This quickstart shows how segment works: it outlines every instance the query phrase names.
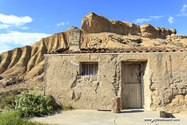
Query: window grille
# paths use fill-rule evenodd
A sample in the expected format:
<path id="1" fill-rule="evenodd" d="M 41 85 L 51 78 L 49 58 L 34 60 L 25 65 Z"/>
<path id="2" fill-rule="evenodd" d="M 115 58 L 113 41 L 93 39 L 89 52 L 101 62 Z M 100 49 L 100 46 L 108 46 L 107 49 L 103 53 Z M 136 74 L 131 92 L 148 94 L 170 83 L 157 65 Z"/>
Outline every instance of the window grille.
<path id="1" fill-rule="evenodd" d="M 98 63 L 83 63 L 82 66 L 82 75 L 97 75 L 98 71 Z"/>

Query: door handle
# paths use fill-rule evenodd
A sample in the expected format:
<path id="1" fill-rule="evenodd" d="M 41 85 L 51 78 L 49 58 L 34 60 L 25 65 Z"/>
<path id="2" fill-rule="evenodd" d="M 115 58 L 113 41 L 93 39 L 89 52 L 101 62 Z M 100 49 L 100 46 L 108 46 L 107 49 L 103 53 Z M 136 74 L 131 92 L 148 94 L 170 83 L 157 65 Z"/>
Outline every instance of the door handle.
<path id="1" fill-rule="evenodd" d="M 140 77 L 142 72 L 141 70 L 140 72 L 136 73 L 137 77 Z"/>

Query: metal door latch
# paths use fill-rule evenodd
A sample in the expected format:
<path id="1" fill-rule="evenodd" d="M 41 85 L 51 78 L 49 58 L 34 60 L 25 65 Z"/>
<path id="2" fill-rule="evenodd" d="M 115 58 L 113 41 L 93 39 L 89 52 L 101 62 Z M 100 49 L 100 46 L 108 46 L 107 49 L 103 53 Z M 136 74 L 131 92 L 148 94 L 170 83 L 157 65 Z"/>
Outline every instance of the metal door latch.
<path id="1" fill-rule="evenodd" d="M 140 72 L 136 73 L 137 77 L 140 77 L 142 72 L 141 70 Z"/>

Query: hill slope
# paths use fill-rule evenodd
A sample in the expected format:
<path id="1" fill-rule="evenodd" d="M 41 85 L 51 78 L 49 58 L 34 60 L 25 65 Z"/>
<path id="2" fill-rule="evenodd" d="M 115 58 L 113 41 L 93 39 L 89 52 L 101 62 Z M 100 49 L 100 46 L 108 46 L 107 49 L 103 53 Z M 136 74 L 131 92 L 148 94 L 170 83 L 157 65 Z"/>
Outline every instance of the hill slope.
<path id="1" fill-rule="evenodd" d="M 25 46 L 21 48 L 16 48 L 12 50 L 5 52 L 0 55 L 0 73 L 2 77 L 12 77 L 19 76 L 23 77 L 23 75 L 26 79 L 37 75 L 39 75 L 44 72 L 43 71 L 44 60 L 43 55 L 55 49 L 65 47 L 69 45 L 70 37 L 70 33 L 71 29 L 66 30 L 68 31 L 53 34 L 53 35 L 42 39 L 34 43 L 33 45 L 29 46 Z"/>
<path id="2" fill-rule="evenodd" d="M 131 23 L 118 21 L 114 20 L 110 20 L 101 15 L 97 15 L 93 13 L 89 13 L 84 17 L 82 21 L 81 32 L 81 47 L 141 47 L 164 46 L 185 48 L 187 47 L 187 37 L 183 35 L 176 35 L 176 29 L 171 29 L 159 27 L 154 27 L 149 24 L 138 25 Z M 12 50 L 5 52 L 0 55 L 0 76 L 5 77 L 14 77 L 18 76 L 27 79 L 42 74 L 44 69 L 44 60 L 43 55 L 51 52 L 59 48 L 65 48 L 69 47 L 71 36 L 71 29 L 77 27 L 73 27 L 63 32 L 55 33 L 51 36 L 42 39 L 36 42 L 30 46 L 25 46 L 21 48 L 16 48 Z"/>

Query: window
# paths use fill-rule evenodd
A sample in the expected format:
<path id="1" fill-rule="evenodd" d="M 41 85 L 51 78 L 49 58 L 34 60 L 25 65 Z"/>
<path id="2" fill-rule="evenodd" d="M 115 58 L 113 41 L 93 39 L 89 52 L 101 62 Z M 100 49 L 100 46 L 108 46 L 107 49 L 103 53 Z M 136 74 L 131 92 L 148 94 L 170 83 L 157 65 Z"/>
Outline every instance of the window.
<path id="1" fill-rule="evenodd" d="M 97 75 L 98 71 L 98 63 L 82 63 L 81 74 L 84 75 Z"/>

